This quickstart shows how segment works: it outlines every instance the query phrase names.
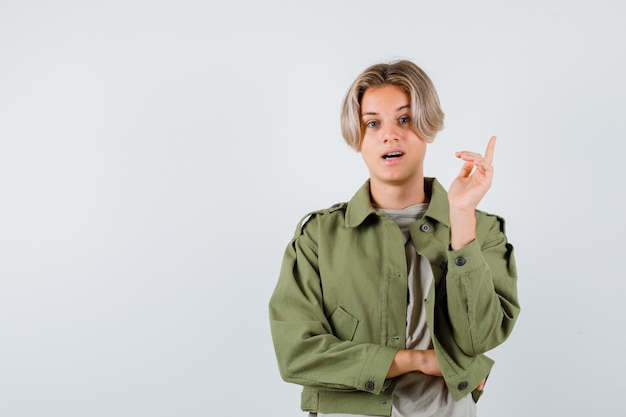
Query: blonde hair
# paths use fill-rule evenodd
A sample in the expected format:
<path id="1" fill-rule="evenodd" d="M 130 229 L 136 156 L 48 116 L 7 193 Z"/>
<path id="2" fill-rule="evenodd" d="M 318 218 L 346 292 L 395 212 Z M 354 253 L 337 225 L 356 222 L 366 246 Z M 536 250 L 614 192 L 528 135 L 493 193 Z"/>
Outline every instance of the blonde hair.
<path id="1" fill-rule="evenodd" d="M 401 60 L 387 64 L 383 63 L 372 65 L 359 75 L 349 89 L 343 101 L 341 117 L 341 131 L 346 142 L 356 151 L 360 150 L 362 136 L 361 101 L 366 90 L 371 87 L 386 85 L 394 85 L 403 89 L 408 95 L 410 99 L 413 129 L 420 138 L 429 143 L 433 141 L 438 131 L 443 129 L 444 114 L 440 107 L 439 99 L 433 83 L 424 71 L 412 62 L 405 60 Z"/>

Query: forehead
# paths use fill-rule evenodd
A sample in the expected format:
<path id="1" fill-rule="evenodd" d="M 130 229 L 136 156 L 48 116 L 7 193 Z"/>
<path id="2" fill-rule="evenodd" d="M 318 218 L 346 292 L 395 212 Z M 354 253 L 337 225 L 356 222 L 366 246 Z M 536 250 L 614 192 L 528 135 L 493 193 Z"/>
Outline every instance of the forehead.
<path id="1" fill-rule="evenodd" d="M 361 102 L 361 114 L 386 112 L 399 110 L 410 106 L 410 99 L 409 94 L 400 87 L 396 85 L 387 84 L 385 85 L 368 88 L 363 94 Z"/>

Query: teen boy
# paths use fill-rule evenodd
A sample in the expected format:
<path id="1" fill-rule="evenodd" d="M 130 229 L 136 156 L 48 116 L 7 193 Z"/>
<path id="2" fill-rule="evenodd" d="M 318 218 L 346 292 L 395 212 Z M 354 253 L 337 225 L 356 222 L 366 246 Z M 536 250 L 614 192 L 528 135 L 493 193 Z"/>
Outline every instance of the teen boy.
<path id="1" fill-rule="evenodd" d="M 352 415 L 413 416 L 472 416 L 493 362 L 484 354 L 509 337 L 519 313 L 513 250 L 505 235 L 503 219 L 475 209 L 492 184 L 495 137 L 490 138 L 485 154 L 463 151 L 455 154 L 464 164 L 447 193 L 435 179 L 424 177 L 423 164 L 427 146 L 443 126 L 443 115 L 434 86 L 428 76 L 412 62 L 400 61 L 368 67 L 353 83 L 344 101 L 341 120 L 344 139 L 363 156 L 370 177 L 349 202 L 311 213 L 299 225 L 286 250 L 278 282 L 270 302 L 271 329 L 281 376 L 287 381 L 303 385 L 301 408 L 319 416 Z"/>

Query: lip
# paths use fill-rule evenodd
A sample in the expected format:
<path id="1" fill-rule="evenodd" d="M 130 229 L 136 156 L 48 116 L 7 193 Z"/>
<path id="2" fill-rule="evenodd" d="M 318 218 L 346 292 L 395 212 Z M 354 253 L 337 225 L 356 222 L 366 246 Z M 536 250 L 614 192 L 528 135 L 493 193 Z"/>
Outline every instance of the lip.
<path id="1" fill-rule="evenodd" d="M 396 152 L 405 153 L 403 149 L 397 148 L 389 148 L 391 149 L 386 149 L 381 155 L 381 157 L 383 157 L 388 154 Z"/>
<path id="2" fill-rule="evenodd" d="M 385 150 L 385 151 L 381 156 L 382 161 L 387 164 L 393 164 L 398 162 L 404 158 L 405 154 L 405 153 L 402 149 L 398 149 L 394 148 L 395 149 L 391 149 Z M 403 155 L 394 158 L 388 159 L 387 160 L 384 156 L 394 152 L 398 152 L 402 154 Z"/>

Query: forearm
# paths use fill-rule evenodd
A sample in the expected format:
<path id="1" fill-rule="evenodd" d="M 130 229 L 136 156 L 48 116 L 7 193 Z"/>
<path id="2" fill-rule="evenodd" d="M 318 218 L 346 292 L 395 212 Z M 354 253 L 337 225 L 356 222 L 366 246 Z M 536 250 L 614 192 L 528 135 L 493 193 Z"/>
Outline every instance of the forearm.
<path id="1" fill-rule="evenodd" d="M 490 231 L 485 230 L 487 226 L 485 217 L 479 224 L 477 238 L 462 248 L 448 252 L 447 292 L 447 312 L 453 334 L 459 346 L 469 355 L 481 354 L 501 343 L 510 333 L 519 313 L 519 306 L 517 298 L 515 264 L 511 245 L 509 245 L 503 232 L 503 220 L 492 222 Z"/>
<path id="2" fill-rule="evenodd" d="M 391 378 L 412 372 L 421 372 L 425 374 L 440 376 L 441 373 L 434 350 L 401 350 L 397 352 L 386 376 L 387 378 Z"/>
<path id="3" fill-rule="evenodd" d="M 370 391 L 375 394 L 379 394 L 385 385 L 386 373 L 392 363 L 395 353 L 394 349 L 373 344 L 365 344 L 340 341 L 330 334 L 320 334 L 316 336 L 303 338 L 303 330 L 299 331 L 295 330 L 296 324 L 275 321 L 271 321 L 272 333 L 277 360 L 282 378 L 286 381 L 310 387 L 319 387 L 337 389 Z"/>
<path id="4" fill-rule="evenodd" d="M 463 248 L 476 239 L 476 221 L 474 209 L 465 209 L 450 207 L 450 214 L 451 240 L 450 245 L 452 250 L 457 250 Z"/>

